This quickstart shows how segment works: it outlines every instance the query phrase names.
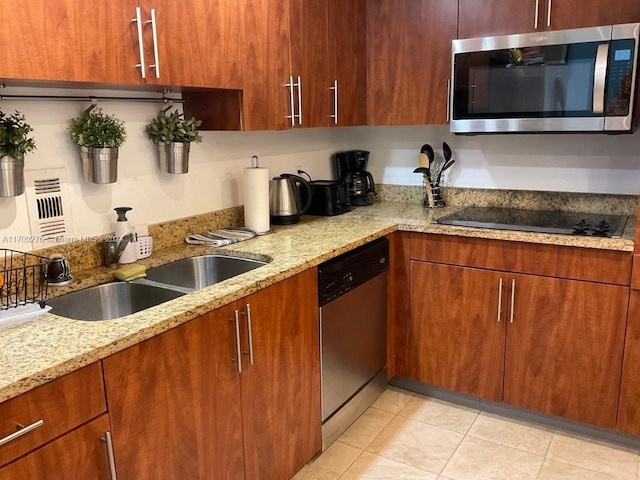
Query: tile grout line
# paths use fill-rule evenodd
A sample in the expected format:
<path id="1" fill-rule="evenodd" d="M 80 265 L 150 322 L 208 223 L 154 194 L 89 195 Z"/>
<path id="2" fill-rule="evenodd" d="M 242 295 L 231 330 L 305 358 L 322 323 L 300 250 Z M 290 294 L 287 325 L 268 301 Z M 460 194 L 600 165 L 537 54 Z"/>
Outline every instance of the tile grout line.
<path id="1" fill-rule="evenodd" d="M 467 430 L 467 433 L 463 434 L 462 438 L 458 444 L 445 464 L 437 475 L 438 475 L 438 477 L 442 475 L 460 447 L 461 445 L 467 437 L 468 433 L 479 417 L 480 413 L 479 411 L 476 416 L 476 417 Z"/>

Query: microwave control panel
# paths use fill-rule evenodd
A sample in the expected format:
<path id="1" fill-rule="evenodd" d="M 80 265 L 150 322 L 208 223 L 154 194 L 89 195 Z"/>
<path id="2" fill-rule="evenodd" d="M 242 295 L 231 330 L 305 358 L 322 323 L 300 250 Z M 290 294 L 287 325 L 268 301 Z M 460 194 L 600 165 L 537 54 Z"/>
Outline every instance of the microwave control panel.
<path id="1" fill-rule="evenodd" d="M 632 88 L 633 72 L 633 68 L 635 53 L 635 40 L 631 39 L 626 39 L 622 40 L 614 40 L 610 43 L 609 60 L 606 91 L 606 107 L 605 111 L 607 116 L 625 116 L 629 114 Z"/>

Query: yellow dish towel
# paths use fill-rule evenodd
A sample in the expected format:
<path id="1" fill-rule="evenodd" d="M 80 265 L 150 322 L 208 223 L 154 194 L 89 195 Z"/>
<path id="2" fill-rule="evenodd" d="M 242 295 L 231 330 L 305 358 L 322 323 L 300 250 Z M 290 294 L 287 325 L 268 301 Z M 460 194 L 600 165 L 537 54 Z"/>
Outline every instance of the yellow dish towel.
<path id="1" fill-rule="evenodd" d="M 114 277 L 119 280 L 124 281 L 131 281 L 136 279 L 141 278 L 146 276 L 146 267 L 139 263 L 132 263 L 120 267 L 113 272 Z"/>

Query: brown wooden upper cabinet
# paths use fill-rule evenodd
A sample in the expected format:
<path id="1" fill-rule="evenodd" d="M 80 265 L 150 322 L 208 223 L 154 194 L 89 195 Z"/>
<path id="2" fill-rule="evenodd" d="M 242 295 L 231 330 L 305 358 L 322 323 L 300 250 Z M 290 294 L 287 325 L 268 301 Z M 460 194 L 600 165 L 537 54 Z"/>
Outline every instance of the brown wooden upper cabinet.
<path id="1" fill-rule="evenodd" d="M 470 38 L 483 36 L 533 32 L 538 31 L 567 29 L 636 22 L 640 21 L 640 3 L 626 0 L 588 0 L 582 1 L 570 0 L 459 0 L 459 19 L 458 38 Z"/>
<path id="2" fill-rule="evenodd" d="M 394 125 L 443 124 L 447 123 L 448 85 L 450 71 L 451 43 L 457 33 L 457 2 L 449 0 L 368 0 L 367 5 L 367 93 L 368 125 Z"/>
<path id="3" fill-rule="evenodd" d="M 334 0 L 240 0 L 243 44 L 243 130 L 262 130 L 307 127 L 326 127 L 334 125 L 361 125 L 366 123 L 365 76 L 365 0 L 342 2 Z"/>
<path id="4" fill-rule="evenodd" d="M 114 2 L 67 0 L 48 2 L 41 0 L 26 2 L 8 0 L 2 4 L 2 13 L 6 26 L 0 33 L 0 39 L 5 53 L 0 70 L 0 78 L 137 85 L 146 83 L 153 84 L 224 88 L 241 88 L 241 77 L 239 50 L 238 0 L 200 0 L 189 2 L 188 6 L 166 0 L 121 0 Z"/>
<path id="5" fill-rule="evenodd" d="M 147 83 L 193 87 L 203 87 L 233 89 L 242 89 L 240 50 L 240 32 L 238 0 L 193 0 L 187 3 L 170 0 L 139 0 L 142 19 L 141 37 L 144 50 Z M 130 28 L 137 31 L 138 24 L 134 23 Z"/>

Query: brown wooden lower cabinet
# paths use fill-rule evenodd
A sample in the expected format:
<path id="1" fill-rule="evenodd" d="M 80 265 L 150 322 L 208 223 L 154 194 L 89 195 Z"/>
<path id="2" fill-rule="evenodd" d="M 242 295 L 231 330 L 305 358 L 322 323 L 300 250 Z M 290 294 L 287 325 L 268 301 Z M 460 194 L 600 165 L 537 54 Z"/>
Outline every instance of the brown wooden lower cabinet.
<path id="1" fill-rule="evenodd" d="M 408 354 L 411 378 L 455 391 L 536 411 L 610 428 L 615 428 L 625 335 L 629 286 L 551 277 L 412 260 L 409 289 L 411 317 Z M 630 403 L 621 414 L 621 420 L 627 419 L 625 426 L 618 422 L 620 430 L 640 432 L 640 427 L 628 425 L 640 419 L 640 390 L 629 383 L 627 393 Z M 416 234 L 417 242 L 412 243 L 412 257 L 430 250 L 424 238 Z M 627 378 L 638 373 L 631 366 L 640 362 L 630 358 L 639 353 L 627 350 Z M 512 253 L 524 261 L 515 244 Z M 455 258 L 455 245 L 449 251 Z M 478 247 L 483 248 L 484 242 L 478 241 Z M 413 245 L 425 247 L 419 251 Z"/>
<path id="2" fill-rule="evenodd" d="M 116 464 L 119 480 L 137 480 L 145 478 L 208 479 L 288 479 L 321 449 L 318 317 L 316 270 L 312 269 L 127 349 L 103 360 L 108 403 L 111 419 Z"/>
<path id="3" fill-rule="evenodd" d="M 509 279 L 514 308 L 509 313 L 506 347 L 504 393 L 504 402 L 529 409 L 610 428 L 615 428 L 618 396 L 620 381 L 629 289 L 621 286 L 527 275 L 510 275 Z"/>
<path id="4" fill-rule="evenodd" d="M 617 427 L 619 431 L 635 435 L 640 435 L 640 290 L 632 290 L 630 295 L 628 321 L 626 335 L 624 359 L 618 412 Z"/>
<path id="5" fill-rule="evenodd" d="M 415 261 L 411 261 L 410 283 L 411 325 L 410 329 L 412 373 L 411 377 L 420 381 L 463 393 L 495 401 L 502 400 L 505 322 L 503 317 L 498 320 L 498 312 L 503 316 L 498 304 L 499 298 L 499 278 L 506 276 L 498 272 Z"/>
<path id="6" fill-rule="evenodd" d="M 108 415 L 105 414 L 4 467 L 0 468 L 0 479 L 5 480 L 20 480 L 35 479 L 58 480 L 77 480 L 81 479 L 102 480 L 108 480 L 112 478 L 110 474 L 106 443 L 102 440 L 110 429 Z"/>

